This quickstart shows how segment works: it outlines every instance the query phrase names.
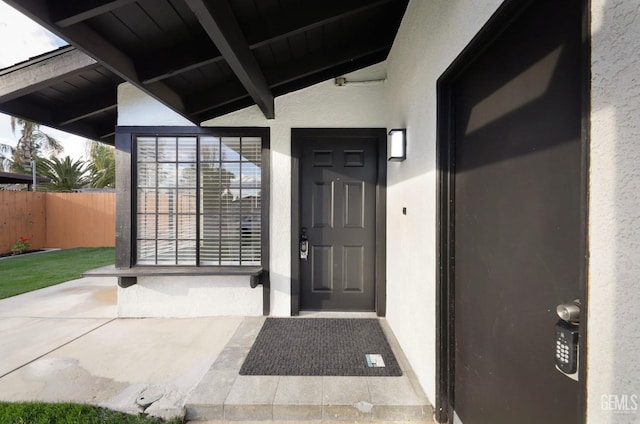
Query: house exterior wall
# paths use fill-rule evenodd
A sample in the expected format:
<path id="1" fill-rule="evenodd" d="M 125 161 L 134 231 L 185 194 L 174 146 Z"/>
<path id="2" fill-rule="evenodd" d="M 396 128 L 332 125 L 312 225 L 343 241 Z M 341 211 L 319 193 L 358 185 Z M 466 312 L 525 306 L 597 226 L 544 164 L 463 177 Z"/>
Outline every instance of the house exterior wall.
<path id="1" fill-rule="evenodd" d="M 291 312 L 291 259 L 289 254 L 291 247 L 291 128 L 379 128 L 385 126 L 385 84 L 335 86 L 333 79 L 302 90 L 279 97 L 275 99 L 276 120 L 266 120 L 256 105 L 212 120 L 203 122 L 201 126 L 248 126 L 271 127 L 271 179 L 270 242 L 271 260 L 270 269 L 271 291 L 271 314 L 277 316 L 289 316 Z M 348 75 L 348 80 L 373 79 L 384 77 L 384 66 L 378 65 Z"/>
<path id="2" fill-rule="evenodd" d="M 638 121 L 640 114 L 640 3 L 636 1 L 616 0 L 591 0 L 591 32 L 592 54 L 591 79 L 589 243 L 588 392 L 588 423 L 638 423 L 640 418 L 640 321 L 637 316 L 640 299 L 640 287 L 638 283 L 640 272 L 640 142 L 640 128 Z M 615 405 L 615 401 L 626 398 L 632 410 L 625 411 Z M 634 394 L 635 403 L 630 401 Z"/>
<path id="3" fill-rule="evenodd" d="M 388 168 L 387 277 L 387 318 L 429 398 L 435 401 L 436 263 L 436 83 L 438 78 L 501 4 L 502 0 L 467 1 L 457 0 L 411 0 L 386 65 L 387 81 L 382 85 L 336 87 L 329 81 L 276 99 L 276 120 L 266 120 L 255 106 L 206 122 L 204 126 L 263 126 L 271 128 L 272 157 L 271 172 L 271 313 L 285 317 L 290 314 L 290 160 L 291 128 L 310 127 L 406 127 L 408 131 L 408 160 L 400 163 L 390 163 Z M 616 411 L 625 396 L 633 408 L 630 396 L 640 396 L 640 363 L 636 360 L 640 346 L 640 322 L 634 315 L 640 300 L 637 282 L 640 271 L 640 211 L 638 205 L 640 189 L 640 148 L 637 119 L 640 114 L 640 85 L 638 79 L 640 40 L 640 4 L 623 0 L 591 0 L 591 30 L 592 38 L 589 197 L 589 281 L 587 423 L 637 423 L 640 411 Z M 121 125 L 151 125 L 151 118 L 169 125 L 150 99 L 125 84 L 119 102 Z M 364 71 L 379 75 L 385 68 L 375 67 Z"/>
<path id="4" fill-rule="evenodd" d="M 178 276 L 138 277 L 136 284 L 127 288 L 118 287 L 118 317 L 191 317 L 225 315 L 258 316 L 263 314 L 263 286 L 251 289 L 249 275 L 229 276 Z M 128 83 L 118 86 L 118 126 L 194 126 L 192 123 Z"/>
<path id="5" fill-rule="evenodd" d="M 312 87 L 279 97 L 275 100 L 276 120 L 266 120 L 256 105 L 201 124 L 202 126 L 235 127 L 269 127 L 271 132 L 270 199 L 270 302 L 271 316 L 291 316 L 290 284 L 291 262 L 290 254 L 291 238 L 291 128 L 368 128 L 385 126 L 385 85 L 381 83 L 338 87 L 332 79 Z M 118 98 L 118 126 L 148 126 L 193 125 L 185 119 L 126 82 L 119 87 Z M 165 293 L 174 289 L 168 287 L 171 283 L 159 278 L 139 278 L 137 285 L 124 289 L 119 289 L 119 313 L 123 316 L 174 316 L 181 301 L 167 300 Z M 233 304 L 235 314 L 253 315 L 262 314 L 262 285 L 255 289 L 249 289 L 249 277 L 234 277 L 236 281 L 235 292 L 229 286 L 224 294 L 217 287 L 212 299 Z M 180 276 L 175 281 L 183 293 L 186 310 L 191 316 L 221 314 L 228 309 L 215 304 L 202 302 L 198 289 L 203 286 L 196 277 Z M 348 75 L 350 79 L 376 79 L 384 76 L 384 66 L 378 65 Z M 220 277 L 209 277 L 209 281 L 217 282 Z M 236 295 L 237 290 L 247 296 Z"/>
<path id="6" fill-rule="evenodd" d="M 137 278 L 137 284 L 125 289 L 118 287 L 118 316 L 123 318 L 130 317 L 191 317 L 214 316 L 262 316 L 262 288 L 250 289 L 247 277 L 225 276 L 145 276 Z"/>

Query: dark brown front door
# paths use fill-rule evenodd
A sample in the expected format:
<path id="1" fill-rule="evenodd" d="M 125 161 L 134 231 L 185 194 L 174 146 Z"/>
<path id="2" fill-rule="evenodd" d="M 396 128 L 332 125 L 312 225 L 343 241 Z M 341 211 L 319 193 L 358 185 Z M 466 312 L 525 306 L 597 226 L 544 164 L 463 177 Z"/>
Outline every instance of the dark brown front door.
<path id="1" fill-rule="evenodd" d="M 377 138 L 366 138 L 354 136 L 318 136 L 306 138 L 300 145 L 300 232 L 304 230 L 309 240 L 309 254 L 307 260 L 300 260 L 300 309 L 305 310 L 375 311 L 376 210 L 377 152 Z"/>
<path id="2" fill-rule="evenodd" d="M 533 1 L 452 83 L 453 118 L 454 226 L 454 395 L 453 404 L 458 419 L 464 424 L 539 424 L 579 423 L 581 384 L 560 373 L 554 365 L 556 309 L 558 304 L 580 298 L 585 249 L 583 243 L 585 231 L 581 198 L 585 182 L 581 175 L 581 9 L 578 2 Z"/>

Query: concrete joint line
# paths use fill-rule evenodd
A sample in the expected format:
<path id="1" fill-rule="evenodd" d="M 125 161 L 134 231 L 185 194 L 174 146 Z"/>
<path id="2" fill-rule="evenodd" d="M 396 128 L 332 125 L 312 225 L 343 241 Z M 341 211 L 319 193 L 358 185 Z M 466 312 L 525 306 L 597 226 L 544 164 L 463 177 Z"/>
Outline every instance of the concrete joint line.
<path id="1" fill-rule="evenodd" d="M 18 370 L 23 368 L 28 365 L 31 364 L 40 359 L 81 338 L 106 325 L 112 322 L 118 318 L 112 318 L 106 322 L 101 324 L 94 328 L 81 334 L 78 336 L 45 353 L 1 375 L 0 374 L 0 379 L 1 379 L 10 374 Z"/>

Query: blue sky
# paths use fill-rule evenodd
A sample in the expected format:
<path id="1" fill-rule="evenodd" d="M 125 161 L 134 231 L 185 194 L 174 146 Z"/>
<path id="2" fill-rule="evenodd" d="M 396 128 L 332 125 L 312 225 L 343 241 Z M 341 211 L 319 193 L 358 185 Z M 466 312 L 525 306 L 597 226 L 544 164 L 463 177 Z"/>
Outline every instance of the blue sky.
<path id="1" fill-rule="evenodd" d="M 0 0 L 0 69 L 7 67 L 67 44 L 63 41 Z M 85 142 L 83 138 L 45 127 L 45 131 L 62 142 L 65 149 L 61 156 L 69 155 L 74 158 L 81 158 L 85 151 Z M 0 143 L 15 146 L 18 137 L 11 132 L 9 116 L 0 113 Z"/>

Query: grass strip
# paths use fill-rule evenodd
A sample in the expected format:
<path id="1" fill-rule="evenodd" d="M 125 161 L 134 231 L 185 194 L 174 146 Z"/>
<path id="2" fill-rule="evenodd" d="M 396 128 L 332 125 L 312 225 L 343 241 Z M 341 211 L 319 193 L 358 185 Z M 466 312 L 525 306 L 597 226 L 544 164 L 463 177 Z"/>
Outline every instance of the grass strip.
<path id="1" fill-rule="evenodd" d="M 114 248 L 76 248 L 72 249 L 51 251 L 34 254 L 18 255 L 0 260 L 0 299 L 9 297 L 79 278 L 85 271 L 114 263 L 115 257 Z"/>
<path id="2" fill-rule="evenodd" d="M 70 403 L 56 403 L 22 402 L 14 403 L 0 402 L 0 424 L 179 424 L 183 421 L 178 418 L 168 421 L 162 419 L 145 416 L 135 416 L 94 406 Z"/>

